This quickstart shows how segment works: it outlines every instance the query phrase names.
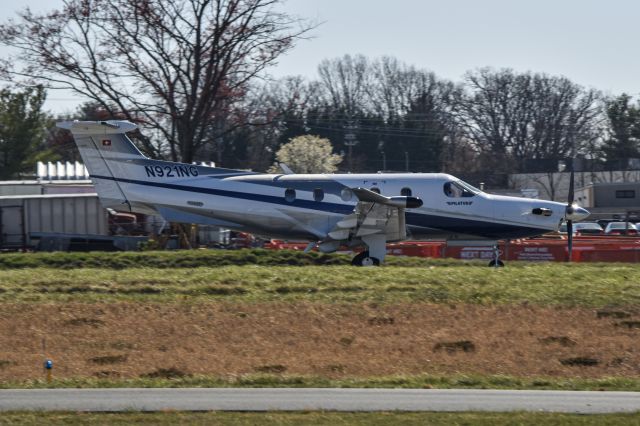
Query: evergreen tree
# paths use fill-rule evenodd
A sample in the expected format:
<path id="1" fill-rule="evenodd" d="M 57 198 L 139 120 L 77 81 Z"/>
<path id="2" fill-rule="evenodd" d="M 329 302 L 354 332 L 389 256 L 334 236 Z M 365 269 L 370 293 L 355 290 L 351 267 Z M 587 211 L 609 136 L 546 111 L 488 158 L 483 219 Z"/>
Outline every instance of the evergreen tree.
<path id="1" fill-rule="evenodd" d="M 606 139 L 602 149 L 603 156 L 605 160 L 610 167 L 620 167 L 628 158 L 640 158 L 640 105 L 634 106 L 631 102 L 631 95 L 623 94 L 607 102 L 606 107 L 606 113 L 610 134 Z"/>
<path id="2" fill-rule="evenodd" d="M 19 92 L 12 92 L 7 89 L 0 90 L 0 179 L 4 180 L 18 178 L 22 172 L 34 172 L 36 160 L 48 160 L 48 151 L 41 149 L 46 129 L 53 124 L 41 110 L 46 95 L 44 88 L 39 87 L 29 88 Z"/>

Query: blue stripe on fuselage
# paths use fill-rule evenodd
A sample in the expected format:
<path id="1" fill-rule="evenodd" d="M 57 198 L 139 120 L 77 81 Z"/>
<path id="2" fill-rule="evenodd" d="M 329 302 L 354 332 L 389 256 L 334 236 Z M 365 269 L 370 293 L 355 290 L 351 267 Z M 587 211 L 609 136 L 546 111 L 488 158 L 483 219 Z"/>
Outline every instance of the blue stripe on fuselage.
<path id="1" fill-rule="evenodd" d="M 232 198 L 236 198 L 261 202 L 291 206 L 295 207 L 329 212 L 343 214 L 349 214 L 353 212 L 353 205 L 314 201 L 297 199 L 291 202 L 286 201 L 283 197 L 274 196 L 262 194 L 248 193 L 218 189 L 189 186 L 166 183 L 147 181 L 134 180 L 130 179 L 91 175 L 92 178 L 111 180 L 119 182 L 128 183 L 184 191 L 208 194 Z"/>
<path id="2" fill-rule="evenodd" d="M 538 235 L 548 231 L 544 229 L 481 221 L 411 212 L 406 212 L 406 223 L 410 226 L 442 230 L 453 233 L 475 235 L 491 239 L 516 238 Z M 291 202 L 286 201 L 283 197 L 259 194 L 173 184 L 157 182 L 136 180 L 103 176 L 91 175 L 91 178 L 110 180 L 126 183 L 191 192 L 208 194 L 232 198 L 242 199 L 328 212 L 346 215 L 352 213 L 354 209 L 354 205 L 314 201 L 297 199 Z"/>

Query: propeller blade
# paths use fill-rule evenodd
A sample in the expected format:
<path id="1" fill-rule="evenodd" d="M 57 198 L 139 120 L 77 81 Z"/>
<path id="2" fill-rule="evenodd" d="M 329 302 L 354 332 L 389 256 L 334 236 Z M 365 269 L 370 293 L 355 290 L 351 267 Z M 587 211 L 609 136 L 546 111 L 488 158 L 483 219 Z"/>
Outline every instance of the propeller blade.
<path id="1" fill-rule="evenodd" d="M 568 262 L 571 262 L 572 260 L 573 237 L 573 231 L 572 220 L 567 220 L 567 226 L 568 246 Z"/>
<path id="2" fill-rule="evenodd" d="M 565 216 L 567 220 L 568 249 L 568 262 L 572 261 L 573 235 L 573 231 L 572 220 L 568 218 L 574 213 L 574 173 L 573 160 L 571 166 L 571 170 L 569 188 L 568 198 Z"/>

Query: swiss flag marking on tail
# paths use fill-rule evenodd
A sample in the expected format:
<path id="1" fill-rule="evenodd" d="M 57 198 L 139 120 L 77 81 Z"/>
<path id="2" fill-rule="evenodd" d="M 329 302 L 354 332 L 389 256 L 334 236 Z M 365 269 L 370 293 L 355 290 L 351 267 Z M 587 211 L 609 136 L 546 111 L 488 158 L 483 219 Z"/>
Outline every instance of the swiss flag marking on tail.
<path id="1" fill-rule="evenodd" d="M 105 139 L 103 140 L 102 141 L 102 145 L 105 146 L 111 146 L 111 140 Z"/>

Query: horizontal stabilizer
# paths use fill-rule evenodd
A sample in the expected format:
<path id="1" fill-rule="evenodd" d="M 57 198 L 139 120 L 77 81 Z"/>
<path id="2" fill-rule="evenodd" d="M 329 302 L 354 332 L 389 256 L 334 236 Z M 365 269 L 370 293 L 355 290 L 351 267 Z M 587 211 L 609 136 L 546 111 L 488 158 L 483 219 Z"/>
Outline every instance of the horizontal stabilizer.
<path id="1" fill-rule="evenodd" d="M 128 121 L 118 120 L 98 121 L 100 122 L 92 121 L 79 121 L 65 121 L 56 123 L 56 126 L 60 128 L 69 130 L 74 134 L 78 135 L 83 134 L 102 135 L 124 133 L 137 129 L 137 125 Z"/>

